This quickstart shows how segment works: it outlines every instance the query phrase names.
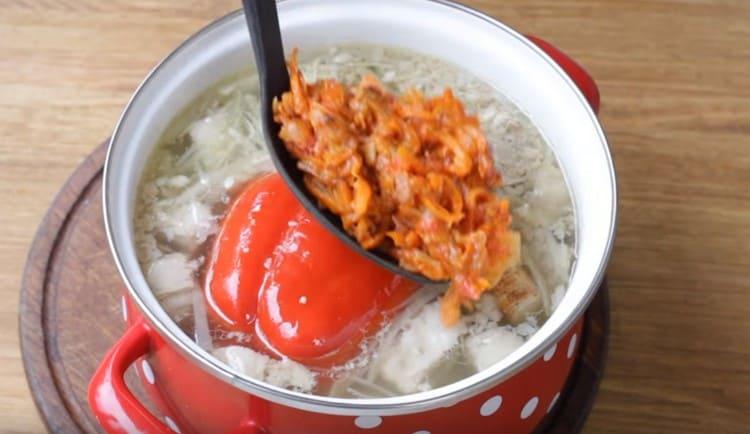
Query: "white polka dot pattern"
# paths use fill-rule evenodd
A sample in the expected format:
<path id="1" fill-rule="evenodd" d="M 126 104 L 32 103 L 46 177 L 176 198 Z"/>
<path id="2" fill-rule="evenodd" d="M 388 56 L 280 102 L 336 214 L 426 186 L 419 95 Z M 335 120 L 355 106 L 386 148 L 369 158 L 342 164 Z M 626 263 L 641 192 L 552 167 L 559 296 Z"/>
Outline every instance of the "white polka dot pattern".
<path id="1" fill-rule="evenodd" d="M 412 434 L 431 434 L 430 431 L 424 430 L 419 430 L 421 431 L 417 431 Z"/>
<path id="2" fill-rule="evenodd" d="M 480 416 L 490 416 L 498 411 L 502 404 L 502 396 L 497 395 L 490 398 L 481 406 L 480 411 Z"/>
<path id="3" fill-rule="evenodd" d="M 558 400 L 560 396 L 560 395 L 559 391 L 553 398 L 548 407 L 547 412 L 548 413 L 553 409 Z"/>
<path id="4" fill-rule="evenodd" d="M 547 362 L 552 359 L 555 354 L 557 346 L 556 342 L 544 353 L 543 358 L 544 361 Z"/>
<path id="5" fill-rule="evenodd" d="M 539 397 L 532 397 L 524 406 L 520 414 L 521 419 L 527 419 L 533 414 L 537 407 L 539 402 Z"/>
<path id="6" fill-rule="evenodd" d="M 164 419 L 167 426 L 173 431 L 179 434 L 181 433 L 180 429 L 179 428 L 173 420 L 167 416 L 165 416 Z"/>
<path id="7" fill-rule="evenodd" d="M 123 319 L 126 323 L 128 320 L 128 311 L 126 299 L 123 295 L 121 298 L 121 309 L 123 317 Z"/>
<path id="8" fill-rule="evenodd" d="M 155 384 L 155 379 L 153 371 L 150 365 L 146 360 L 142 360 L 141 367 L 145 378 L 148 383 L 152 385 Z"/>
<path id="9" fill-rule="evenodd" d="M 570 359 L 573 355 L 575 351 L 577 339 L 577 334 L 574 334 L 571 339 L 568 346 L 567 353 L 567 357 Z"/>
<path id="10" fill-rule="evenodd" d="M 355 419 L 354 423 L 357 427 L 363 429 L 372 429 L 380 426 L 382 422 L 382 418 L 377 416 L 360 416 Z"/>

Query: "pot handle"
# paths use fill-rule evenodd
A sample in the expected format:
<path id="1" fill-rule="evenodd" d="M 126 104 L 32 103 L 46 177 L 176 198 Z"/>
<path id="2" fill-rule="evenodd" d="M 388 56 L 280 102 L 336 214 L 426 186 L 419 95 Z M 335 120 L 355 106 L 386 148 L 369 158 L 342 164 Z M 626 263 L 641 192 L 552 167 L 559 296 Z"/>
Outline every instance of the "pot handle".
<path id="1" fill-rule="evenodd" d="M 598 113 L 600 105 L 600 95 L 598 87 L 593 79 L 584 68 L 560 50 L 548 42 L 540 38 L 530 35 L 525 36 L 536 45 L 555 61 L 567 74 L 577 86 L 584 96 L 595 113 Z"/>
<path id="2" fill-rule="evenodd" d="M 124 380 L 124 375 L 127 370 L 135 361 L 149 353 L 151 344 L 150 333 L 150 328 L 142 319 L 131 326 L 107 353 L 90 381 L 88 389 L 88 398 L 89 404 L 96 418 L 103 429 L 110 434 L 126 434 L 136 432 L 160 434 L 168 434 L 174 432 L 165 424 L 152 415 L 138 400 L 129 389 Z"/>
<path id="3" fill-rule="evenodd" d="M 150 413 L 131 392 L 124 381 L 124 374 L 133 363 L 149 353 L 151 344 L 151 328 L 141 319 L 128 328 L 118 342 L 109 350 L 90 381 L 88 389 L 88 402 L 99 424 L 109 434 L 128 434 L 136 432 L 151 434 L 174 434 L 173 430 Z M 230 434 L 254 434 L 264 432 L 253 420 L 247 420 Z"/>

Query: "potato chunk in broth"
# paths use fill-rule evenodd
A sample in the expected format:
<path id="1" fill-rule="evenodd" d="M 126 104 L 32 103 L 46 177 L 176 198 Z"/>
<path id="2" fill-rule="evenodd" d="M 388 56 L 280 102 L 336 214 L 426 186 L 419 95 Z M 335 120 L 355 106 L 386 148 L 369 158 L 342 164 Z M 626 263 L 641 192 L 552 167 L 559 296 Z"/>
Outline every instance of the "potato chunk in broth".
<path id="1" fill-rule="evenodd" d="M 211 302 L 206 300 L 204 286 L 213 242 L 232 203 L 256 176 L 274 171 L 265 148 L 261 126 L 256 72 L 245 70 L 209 89 L 172 122 L 150 157 L 139 187 L 135 220 L 137 251 L 145 277 L 168 314 L 201 345 L 238 372 L 278 386 L 305 392 L 352 398 L 384 397 L 419 392 L 446 385 L 491 366 L 521 346 L 549 316 L 564 295 L 574 259 L 575 224 L 570 193 L 554 155 L 532 122 L 508 99 L 483 82 L 450 64 L 408 51 L 359 45 L 334 47 L 302 55 L 300 66 L 309 81 L 333 77 L 347 84 L 357 83 L 364 74 L 375 74 L 390 90 L 401 93 L 414 87 L 427 95 L 439 94 L 449 86 L 471 114 L 477 115 L 489 142 L 496 167 L 503 175 L 503 185 L 495 192 L 510 199 L 513 229 L 522 235 L 520 267 L 501 281 L 502 291 L 484 293 L 472 312 L 465 313 L 457 324 L 447 328 L 440 320 L 439 298 L 446 288 L 437 286 L 420 287 L 399 310 L 359 343 L 357 355 L 327 368 L 307 364 L 273 350 L 273 345 L 257 346 L 257 329 L 239 331 L 213 320 Z M 298 300 L 303 306 L 316 295 L 314 288 Z"/>

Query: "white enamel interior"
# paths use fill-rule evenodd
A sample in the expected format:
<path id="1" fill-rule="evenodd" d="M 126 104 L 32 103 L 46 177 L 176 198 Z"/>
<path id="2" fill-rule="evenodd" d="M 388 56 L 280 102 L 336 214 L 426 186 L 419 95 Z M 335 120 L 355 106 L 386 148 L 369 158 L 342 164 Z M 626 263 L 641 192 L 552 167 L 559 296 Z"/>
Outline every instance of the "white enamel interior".
<path id="1" fill-rule="evenodd" d="M 126 109 L 113 137 L 105 171 L 105 218 L 111 245 L 121 273 L 139 307 L 165 338 L 211 373 L 249 392 L 286 405 L 330 414 L 375 415 L 401 414 L 449 405 L 491 387 L 529 363 L 558 338 L 585 309 L 602 277 L 612 244 L 616 211 L 616 188 L 612 163 L 606 140 L 596 118 L 575 86 L 550 59 L 519 34 L 503 25 L 464 7 L 432 0 L 287 0 L 279 4 L 279 14 L 286 48 L 299 47 L 302 51 L 328 44 L 350 42 L 372 43 L 402 47 L 447 60 L 488 82 L 519 104 L 548 139 L 560 161 L 574 197 L 577 220 L 577 260 L 569 288 L 561 304 L 542 328 L 517 351 L 491 368 L 464 380 L 436 390 L 402 397 L 368 400 L 351 400 L 307 395 L 286 391 L 249 378 L 236 376 L 202 350 L 171 321 L 152 294 L 139 267 L 134 248 L 132 220 L 136 188 L 144 164 L 160 136 L 173 117 L 205 89 L 235 71 L 250 64 L 253 58 L 243 15 L 236 13 L 217 21 L 184 43 L 153 71 L 139 89 Z"/>

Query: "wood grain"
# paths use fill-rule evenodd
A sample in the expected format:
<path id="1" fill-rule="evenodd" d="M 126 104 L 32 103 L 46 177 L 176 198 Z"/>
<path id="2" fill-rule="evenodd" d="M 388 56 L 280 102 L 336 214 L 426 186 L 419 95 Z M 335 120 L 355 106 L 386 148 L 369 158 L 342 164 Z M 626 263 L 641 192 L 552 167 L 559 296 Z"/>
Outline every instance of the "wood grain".
<path id="1" fill-rule="evenodd" d="M 615 154 L 621 197 L 620 228 L 610 271 L 612 306 L 612 338 L 607 373 L 586 431 L 592 433 L 745 433 L 750 411 L 750 204 L 750 73 L 750 2 L 741 0 L 475 0 L 466 1 L 523 31 L 544 37 L 584 64 L 598 81 L 602 94 L 601 117 Z M 128 97 L 149 69 L 179 42 L 211 20 L 239 6 L 236 0 L 197 1 L 159 0 L 0 0 L 0 220 L 3 235 L 0 253 L 0 432 L 35 433 L 43 430 L 25 385 L 17 339 L 17 306 L 21 272 L 31 238 L 55 192 L 92 147 L 109 134 Z"/>

